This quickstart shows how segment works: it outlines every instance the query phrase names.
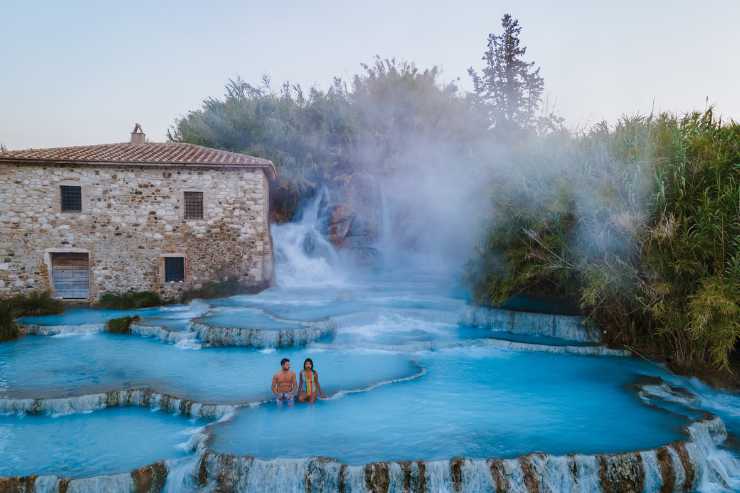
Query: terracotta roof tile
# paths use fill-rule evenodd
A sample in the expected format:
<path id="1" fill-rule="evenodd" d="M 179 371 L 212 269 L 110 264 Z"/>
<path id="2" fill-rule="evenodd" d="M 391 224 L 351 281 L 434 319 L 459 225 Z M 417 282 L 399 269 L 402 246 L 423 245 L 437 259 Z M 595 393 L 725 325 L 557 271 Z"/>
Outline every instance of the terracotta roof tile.
<path id="1" fill-rule="evenodd" d="M 271 161 L 239 153 L 232 152 L 186 143 L 146 143 L 140 144 L 118 143 L 111 144 L 38 149 L 31 149 L 0 152 L 0 163 L 4 162 L 38 164 L 49 164 L 130 165 L 185 166 L 198 166 L 226 168 L 231 167 L 248 167 L 266 168 L 274 177 L 276 169 Z"/>

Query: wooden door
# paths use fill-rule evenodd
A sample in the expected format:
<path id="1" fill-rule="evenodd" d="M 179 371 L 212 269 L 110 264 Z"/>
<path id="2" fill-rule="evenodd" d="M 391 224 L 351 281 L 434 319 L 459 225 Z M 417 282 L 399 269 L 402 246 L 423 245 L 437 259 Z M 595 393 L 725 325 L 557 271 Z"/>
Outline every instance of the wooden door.
<path id="1" fill-rule="evenodd" d="M 54 287 L 55 294 L 64 299 L 89 299 L 89 284 L 90 280 L 89 271 L 89 257 L 87 253 L 52 253 L 52 280 Z"/>

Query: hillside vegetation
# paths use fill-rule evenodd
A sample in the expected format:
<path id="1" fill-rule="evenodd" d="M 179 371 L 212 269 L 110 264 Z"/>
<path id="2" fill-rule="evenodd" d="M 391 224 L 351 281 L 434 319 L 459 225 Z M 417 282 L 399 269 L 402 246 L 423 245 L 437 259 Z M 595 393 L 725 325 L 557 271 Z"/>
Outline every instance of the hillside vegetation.
<path id="1" fill-rule="evenodd" d="M 584 135 L 542 141 L 540 151 L 520 155 L 522 174 L 497 183 L 491 193 L 493 215 L 475 260 L 469 264 L 468 275 L 477 302 L 496 305 L 518 293 L 555 294 L 577 300 L 586 315 L 606 333 L 608 343 L 628 346 L 652 356 L 668 359 L 676 369 L 699 371 L 706 367 L 728 371 L 740 334 L 740 125 L 718 121 L 711 110 L 680 117 L 668 114 L 622 119 L 613 130 L 602 124 Z M 533 160 L 541 171 L 531 173 Z"/>

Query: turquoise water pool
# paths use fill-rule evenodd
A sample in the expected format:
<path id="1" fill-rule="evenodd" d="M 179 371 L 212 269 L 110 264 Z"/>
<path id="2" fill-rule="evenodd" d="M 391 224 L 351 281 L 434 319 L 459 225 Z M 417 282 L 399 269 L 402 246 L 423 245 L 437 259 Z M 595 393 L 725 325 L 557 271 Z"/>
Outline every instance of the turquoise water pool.
<path id="1" fill-rule="evenodd" d="M 128 388 L 150 387 L 158 391 L 205 402 L 257 402 L 271 398 L 270 386 L 272 375 L 279 370 L 279 360 L 284 357 L 290 358 L 297 367 L 309 355 L 315 357 L 325 377 L 322 382 L 327 392 L 332 393 L 346 389 L 360 389 L 371 385 L 412 375 L 418 372 L 418 367 L 409 355 L 367 351 L 352 348 L 332 350 L 260 350 L 236 348 L 213 348 L 201 350 L 188 350 L 146 338 L 95 333 L 86 335 L 59 337 L 27 337 L 0 346 L 0 397 L 61 397 Z"/>
<path id="2" fill-rule="evenodd" d="M 419 354 L 419 362 L 426 370 L 426 374 L 417 379 L 346 397 L 288 410 L 269 405 L 243 411 L 234 419 L 214 427 L 213 449 L 221 452 L 269 458 L 328 456 L 350 464 L 362 464 L 375 461 L 434 460 L 462 457 L 477 458 L 514 457 L 535 451 L 556 454 L 580 453 L 593 454 L 655 448 L 682 437 L 682 428 L 689 422 L 685 416 L 646 406 L 632 389 L 639 378 L 654 373 L 652 368 L 637 361 L 598 357 L 572 357 L 543 353 L 516 353 L 487 348 L 466 347 Z M 300 430 L 301 439 L 296 440 L 296 430 Z"/>
<path id="3" fill-rule="evenodd" d="M 168 414 L 141 409 L 107 409 L 88 414 L 76 414 L 56 417 L 44 416 L 0 416 L 0 476 L 57 475 L 72 477 L 86 477 L 102 474 L 124 473 L 167 457 L 173 458 L 182 457 L 192 453 L 191 442 L 205 423 Z"/>
<path id="4" fill-rule="evenodd" d="M 74 309 L 60 316 L 32 318 L 25 322 L 62 329 L 54 336 L 30 336 L 0 345 L 0 407 L 10 413 L 0 419 L 0 450 L 7 459 L 0 475 L 55 474 L 74 478 L 122 473 L 158 460 L 167 461 L 169 491 L 197 491 L 205 487 L 196 480 L 203 470 L 222 479 L 241 474 L 227 491 L 303 491 L 305 475 L 314 470 L 339 479 L 316 491 L 367 491 L 367 464 L 385 461 L 425 461 L 426 481 L 440 486 L 426 491 L 455 490 L 450 460 L 459 456 L 473 460 L 517 458 L 537 451 L 553 457 L 581 454 L 589 484 L 599 484 L 597 456 L 655 449 L 672 442 L 691 439 L 685 428 L 708 412 L 721 416 L 731 433 L 740 433 L 740 400 L 736 395 L 715 391 L 698 382 L 673 375 L 656 365 L 635 358 L 570 354 L 566 351 L 599 349 L 587 342 L 553 337 L 549 326 L 538 330 L 538 318 L 526 319 L 527 331 L 512 331 L 510 326 L 475 325 L 464 320 L 468 302 L 449 277 L 407 275 L 354 277 L 324 286 L 275 287 L 258 294 L 136 311 L 144 323 L 190 334 L 192 321 L 210 321 L 215 325 L 251 327 L 258 320 L 267 331 L 330 318 L 336 327 L 330 335 L 297 348 L 204 347 L 198 344 L 168 344 L 154 338 L 109 334 L 96 330 L 79 330 L 131 312 Z M 278 408 L 270 399 L 270 381 L 283 357 L 290 358 L 295 369 L 307 357 L 313 358 L 328 398 L 315 404 Z M 704 491 L 730 491 L 740 482 L 740 463 L 724 446 L 732 446 L 732 440 L 692 448 L 693 457 L 715 457 L 699 464 L 695 488 Z M 159 411 L 159 401 L 112 399 L 106 392 L 137 388 L 188 400 L 187 409 L 178 404 Z M 462 476 L 489 480 L 465 479 L 463 491 L 491 491 L 489 466 L 471 461 Z M 209 421 L 193 419 L 190 406 L 227 405 Z M 74 405 L 34 405 L 34 399 L 69 399 Z M 220 453 L 252 458 L 239 462 L 219 462 Z M 524 473 L 514 459 L 510 486 Z M 318 464 L 306 459 L 319 456 L 332 458 Z M 387 474 L 403 474 L 397 462 Z M 661 475 L 654 464 L 651 482 Z M 568 491 L 568 482 L 551 491 Z M 655 462 L 655 452 L 641 460 Z M 567 462 L 555 462 L 566 472 Z M 684 390 L 674 393 L 667 384 Z M 643 392 L 648 381 L 652 394 Z"/>

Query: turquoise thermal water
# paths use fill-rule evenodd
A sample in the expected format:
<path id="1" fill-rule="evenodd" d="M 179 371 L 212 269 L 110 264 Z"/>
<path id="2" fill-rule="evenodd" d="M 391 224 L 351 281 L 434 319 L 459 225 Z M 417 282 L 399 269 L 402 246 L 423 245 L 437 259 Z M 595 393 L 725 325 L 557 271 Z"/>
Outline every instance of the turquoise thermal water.
<path id="1" fill-rule="evenodd" d="M 641 376 L 654 374 L 652 367 L 637 361 L 603 357 L 572 357 L 543 353 L 515 353 L 480 347 L 469 347 L 426 353 L 420 357 L 420 364 L 428 370 L 421 378 L 342 398 L 287 410 L 268 405 L 243 411 L 232 421 L 216 425 L 212 447 L 219 451 L 265 458 L 327 456 L 353 464 L 385 460 L 447 459 L 459 456 L 474 458 L 510 457 L 538 451 L 556 454 L 616 452 L 657 447 L 682 437 L 681 429 L 688 422 L 684 416 L 645 406 L 631 388 Z"/>
<path id="2" fill-rule="evenodd" d="M 122 310 L 86 308 L 70 308 L 60 314 L 43 316 L 29 316 L 19 319 L 21 323 L 45 326 L 66 326 L 71 328 L 75 326 L 86 325 L 102 325 L 112 319 L 127 316 L 138 316 L 151 324 L 163 326 L 175 330 L 182 330 L 186 328 L 190 320 L 204 313 L 209 306 L 201 302 L 195 302 L 187 305 L 175 305 L 140 309 Z"/>
<path id="3" fill-rule="evenodd" d="M 301 322 L 295 321 L 278 319 L 269 315 L 262 310 L 253 308 L 219 307 L 214 309 L 209 314 L 201 319 L 204 324 L 217 327 L 229 327 L 268 330 L 295 329 L 305 326 Z"/>
<path id="4" fill-rule="evenodd" d="M 28 337 L 0 346 L 0 396 L 62 396 L 127 387 L 150 386 L 159 391 L 206 402 L 228 403 L 269 399 L 269 381 L 282 357 L 289 357 L 297 368 L 307 355 L 314 359 L 326 393 L 362 388 L 414 375 L 423 367 L 427 372 L 418 378 L 291 409 L 277 409 L 272 403 L 239 410 L 234 420 L 215 425 L 212 446 L 217 450 L 269 458 L 323 455 L 354 463 L 391 459 L 438 459 L 454 457 L 509 457 L 533 451 L 557 453 L 613 452 L 654 447 L 685 437 L 681 431 L 690 413 L 679 406 L 671 412 L 646 406 L 636 395 L 634 383 L 643 376 L 663 376 L 687 387 L 687 381 L 667 374 L 657 366 L 634 359 L 507 351 L 485 347 L 484 338 L 493 336 L 530 342 L 571 343 L 535 335 L 510 335 L 456 324 L 465 303 L 436 280 L 390 279 L 385 277 L 332 288 L 271 289 L 254 296 L 241 296 L 208 302 L 225 315 L 261 311 L 267 316 L 308 320 L 331 316 L 339 325 L 334 340 L 300 349 L 262 351 L 240 348 L 207 348 L 192 351 L 150 339 L 101 333 L 68 336 Z M 296 429 L 309 434 L 310 439 L 296 439 Z M 76 311 L 77 323 L 90 322 Z M 615 422 L 624 424 L 614 433 Z"/>
<path id="5" fill-rule="evenodd" d="M 181 457 L 188 453 L 186 445 L 194 433 L 203 423 L 168 414 L 141 409 L 109 409 L 87 414 L 77 414 L 58 417 L 40 416 L 0 416 L 0 476 L 55 474 L 70 477 L 84 477 L 106 473 L 128 472 L 134 469 L 157 461 L 165 457 Z"/>
<path id="6" fill-rule="evenodd" d="M 207 403 L 256 403 L 270 398 L 270 382 L 282 357 L 289 357 L 297 370 L 306 356 L 314 359 L 324 391 L 332 397 L 313 404 L 279 408 L 272 402 L 238 408 L 233 418 L 210 424 L 212 449 L 268 459 L 328 456 L 353 464 L 392 459 L 424 459 L 511 457 L 537 451 L 559 454 L 613 452 L 652 448 L 686 437 L 681 428 L 707 410 L 721 416 L 732 433 L 740 433 L 740 396 L 709 389 L 699 382 L 672 375 L 656 365 L 633 358 L 603 357 L 497 349 L 489 344 L 492 338 L 557 346 L 577 344 L 538 333 L 515 334 L 460 324 L 468 300 L 466 293 L 453 283 L 454 276 L 402 271 L 372 275 L 354 275 L 338 267 L 342 260 L 316 231 L 317 213 L 315 203 L 298 223 L 273 227 L 278 285 L 259 294 L 132 311 L 72 309 L 59 316 L 25 318 L 23 322 L 64 327 L 63 335 L 27 337 L 0 345 L 0 399 L 76 396 L 94 392 L 144 386 L 166 393 Z M 182 445 L 203 422 L 132 407 L 63 416 L 2 416 L 0 422 L 0 476 L 52 473 L 75 477 L 123 472 L 160 460 L 190 455 Z M 217 326 L 274 329 L 298 328 L 305 322 L 331 318 L 337 327 L 334 335 L 302 348 L 282 349 L 213 348 L 167 344 L 155 339 L 77 330 L 82 325 L 101 325 L 110 318 L 137 314 L 143 323 L 186 332 L 195 318 Z M 655 376 L 697 394 L 695 399 L 670 403 L 640 400 L 635 386 Z M 313 255 L 304 251 L 309 237 Z"/>
<path id="7" fill-rule="evenodd" d="M 149 386 L 158 391 L 205 402 L 226 403 L 270 399 L 271 376 L 280 369 L 279 362 L 284 357 L 290 358 L 297 368 L 308 355 L 315 359 L 327 376 L 322 382 L 328 393 L 343 389 L 357 389 L 381 382 L 413 375 L 418 369 L 408 356 L 349 349 L 327 351 L 319 349 L 313 350 L 262 351 L 240 348 L 214 348 L 194 351 L 186 350 L 151 339 L 96 333 L 87 335 L 63 337 L 28 337 L 0 345 L 0 396 L 29 397 L 56 397 L 135 387 Z"/>

